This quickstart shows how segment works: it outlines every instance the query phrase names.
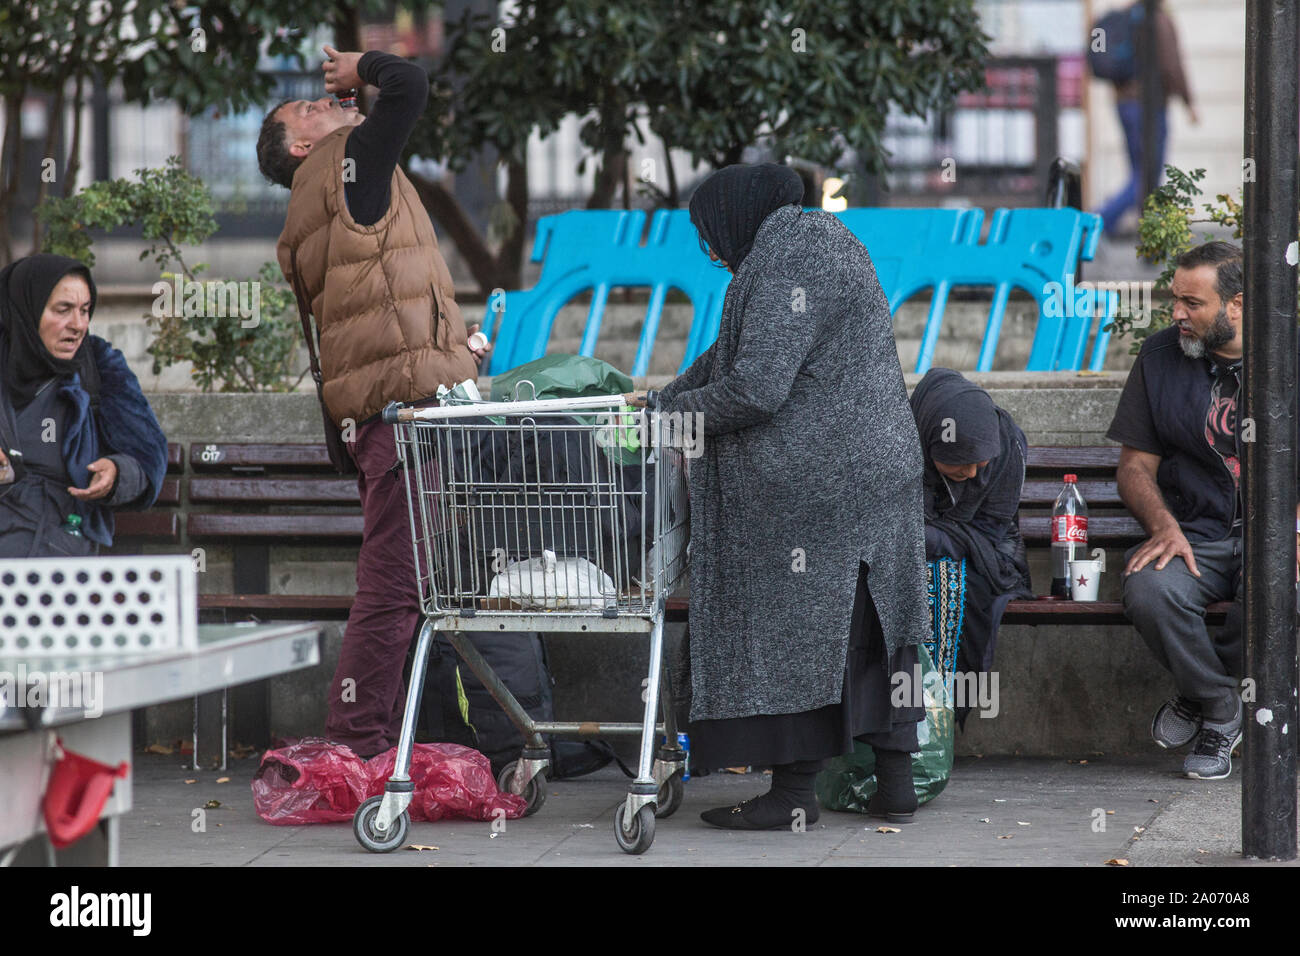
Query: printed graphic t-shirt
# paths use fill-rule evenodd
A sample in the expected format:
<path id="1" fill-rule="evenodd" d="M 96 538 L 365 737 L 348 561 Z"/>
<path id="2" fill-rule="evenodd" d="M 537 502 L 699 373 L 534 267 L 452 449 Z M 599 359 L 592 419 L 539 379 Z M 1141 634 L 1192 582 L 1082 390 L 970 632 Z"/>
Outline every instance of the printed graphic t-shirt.
<path id="1" fill-rule="evenodd" d="M 1240 382 L 1241 360 L 1233 364 L 1213 363 L 1211 369 L 1214 379 L 1205 424 L 1205 440 L 1222 460 L 1232 476 L 1237 497 L 1236 512 L 1233 525 L 1233 533 L 1240 533 L 1242 526 L 1242 510 L 1240 500 L 1240 483 L 1241 467 L 1237 452 L 1236 434 L 1238 411 L 1238 401 L 1241 389 Z"/>

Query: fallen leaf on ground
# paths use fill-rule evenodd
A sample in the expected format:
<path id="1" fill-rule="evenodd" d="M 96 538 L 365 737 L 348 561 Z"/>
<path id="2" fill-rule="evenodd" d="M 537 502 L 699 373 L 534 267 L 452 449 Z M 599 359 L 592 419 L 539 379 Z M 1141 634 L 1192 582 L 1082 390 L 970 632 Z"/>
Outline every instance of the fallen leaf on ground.
<path id="1" fill-rule="evenodd" d="M 230 779 L 227 775 L 227 777 L 222 777 L 218 778 L 215 782 L 219 784 L 226 783 L 230 781 Z"/>
<path id="2" fill-rule="evenodd" d="M 430 845 L 408 844 L 404 849 L 418 851 L 435 851 L 439 849 L 439 847 Z"/>
<path id="3" fill-rule="evenodd" d="M 1006 802 L 1006 798 L 995 798 L 994 797 L 993 802 L 999 803 Z"/>
<path id="4" fill-rule="evenodd" d="M 1135 826 L 1133 830 L 1137 833 L 1143 833 L 1146 828 L 1141 826 Z"/>
<path id="5" fill-rule="evenodd" d="M 160 754 L 171 754 L 175 751 L 172 748 L 162 744 L 151 744 L 145 748 L 145 753 Z"/>
<path id="6" fill-rule="evenodd" d="M 184 783 L 189 784 L 194 784 L 198 781 L 197 780 L 193 778 L 189 779 L 185 779 Z"/>
<path id="7" fill-rule="evenodd" d="M 1004 839 L 1011 839 L 1014 837 L 1011 835 L 1001 835 L 997 838 L 1001 840 Z"/>
<path id="8" fill-rule="evenodd" d="M 1017 821 L 1018 825 L 1023 826 L 1029 826 L 1032 824 L 1029 822 L 1021 821 Z"/>
<path id="9" fill-rule="evenodd" d="M 219 808 L 221 805 L 220 801 L 213 799 L 207 801 L 204 805 L 206 809 L 212 809 Z"/>
<path id="10" fill-rule="evenodd" d="M 1105 865 L 1116 866 L 1129 866 L 1129 860 L 1122 858 L 1113 858 L 1105 861 Z"/>
<path id="11" fill-rule="evenodd" d="M 1107 810 L 1106 813 L 1108 815 L 1114 815 L 1116 811 L 1112 810 Z"/>
<path id="12" fill-rule="evenodd" d="M 895 833 L 902 832 L 897 828 L 885 826 L 880 826 L 876 828 L 875 832 L 880 833 Z"/>

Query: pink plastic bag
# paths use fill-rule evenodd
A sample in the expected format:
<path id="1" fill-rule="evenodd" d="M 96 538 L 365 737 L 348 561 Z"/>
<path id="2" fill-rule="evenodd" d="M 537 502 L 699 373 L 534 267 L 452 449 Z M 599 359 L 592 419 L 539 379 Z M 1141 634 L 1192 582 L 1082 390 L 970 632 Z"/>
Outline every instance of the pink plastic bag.
<path id="1" fill-rule="evenodd" d="M 252 784 L 256 812 L 269 823 L 281 825 L 350 821 L 362 800 L 382 793 L 396 762 L 396 747 L 365 762 L 345 746 L 332 744 L 322 738 L 305 738 L 299 742 L 265 753 Z M 449 816 L 483 821 L 492 819 L 500 809 L 508 820 L 521 817 L 527 804 L 524 798 L 498 791 L 487 757 L 470 748 L 452 744 L 414 744 L 410 776 L 415 788 L 409 811 L 412 821 L 435 821 Z"/>

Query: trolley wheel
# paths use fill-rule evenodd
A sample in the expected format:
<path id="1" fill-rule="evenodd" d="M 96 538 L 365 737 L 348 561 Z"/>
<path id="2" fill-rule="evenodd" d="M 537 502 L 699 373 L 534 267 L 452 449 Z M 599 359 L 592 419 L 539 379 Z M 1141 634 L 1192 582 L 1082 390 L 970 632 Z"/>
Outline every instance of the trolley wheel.
<path id="1" fill-rule="evenodd" d="M 373 824 L 384 796 L 380 795 L 369 798 L 361 804 L 354 815 L 353 824 L 354 834 L 361 845 L 370 852 L 381 853 L 389 852 L 401 846 L 405 841 L 409 826 L 409 814 L 404 811 L 392 824 L 386 832 L 375 829 Z"/>
<path id="2" fill-rule="evenodd" d="M 665 818 L 675 813 L 680 806 L 684 797 L 683 771 L 677 771 L 664 782 L 659 791 L 655 814 L 659 818 Z"/>
<path id="3" fill-rule="evenodd" d="M 539 773 L 530 780 L 522 796 L 526 799 L 527 803 L 523 816 L 529 816 L 538 811 L 544 803 L 546 798 L 546 790 L 544 776 Z M 504 767 L 498 776 L 497 781 L 498 789 L 504 792 L 511 792 L 510 787 L 518 768 L 518 761 L 513 761 Z"/>
<path id="4" fill-rule="evenodd" d="M 620 848 L 627 853 L 636 855 L 643 853 L 650 848 L 655 836 L 655 812 L 653 806 L 647 805 L 640 808 L 635 815 L 630 831 L 625 832 L 623 826 L 627 805 L 625 801 L 619 804 L 615 812 L 615 837 Z"/>

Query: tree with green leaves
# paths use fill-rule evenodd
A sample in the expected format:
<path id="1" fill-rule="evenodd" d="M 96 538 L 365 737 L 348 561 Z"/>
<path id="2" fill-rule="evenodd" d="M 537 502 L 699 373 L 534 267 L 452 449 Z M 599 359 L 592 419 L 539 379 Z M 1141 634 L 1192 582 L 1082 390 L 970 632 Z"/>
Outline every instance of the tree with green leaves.
<path id="1" fill-rule="evenodd" d="M 432 215 L 448 230 L 482 289 L 518 287 L 528 198 L 526 152 L 530 134 L 548 135 L 568 115 L 586 116 L 580 136 L 600 162 L 589 207 L 609 206 L 621 184 L 625 205 L 631 191 L 626 146 L 642 119 L 666 144 L 662 176 L 637 175 L 640 187 L 662 205 L 677 206 L 680 198 L 666 150 L 679 148 L 712 169 L 738 162 L 747 146 L 763 144 L 774 154 L 819 164 L 850 181 L 857 168 L 880 174 L 888 164 L 881 138 L 891 106 L 915 117 L 950 107 L 959 92 L 981 87 L 986 44 L 972 0 L 805 0 L 738 3 L 670 0 L 649 4 L 627 0 L 548 0 L 523 4 L 506 20 L 466 16 L 448 28 L 449 49 L 435 76 L 435 104 L 411 139 L 410 152 L 443 160 L 455 171 L 483 149 L 496 150 L 508 172 L 506 198 L 493 216 L 490 236 L 480 236 L 448 190 L 418 175 L 411 177 Z"/>
<path id="2" fill-rule="evenodd" d="M 1154 284 L 1154 291 L 1161 296 L 1149 313 L 1140 309 L 1116 318 L 1109 327 L 1116 336 L 1131 336 L 1130 352 L 1136 355 L 1146 337 L 1168 326 L 1172 321 L 1173 305 L 1168 296 L 1179 256 L 1201 242 L 1207 242 L 1221 237 L 1205 232 L 1198 241 L 1193 231 L 1198 224 L 1212 224 L 1228 230 L 1230 238 L 1240 242 L 1243 236 L 1244 214 L 1240 191 L 1236 197 L 1223 193 L 1217 195 L 1214 203 L 1198 202 L 1203 193 L 1198 185 L 1206 175 L 1205 169 L 1199 168 L 1187 173 L 1169 164 L 1165 169 L 1166 181 L 1147 198 L 1139 221 L 1137 255 L 1152 265 L 1163 265 L 1163 271 Z"/>
<path id="3" fill-rule="evenodd" d="M 162 169 L 137 169 L 135 178 L 96 182 L 68 197 L 49 197 L 37 210 L 37 218 L 45 227 L 43 251 L 73 257 L 93 268 L 93 230 L 109 231 L 122 226 L 138 226 L 146 245 L 139 258 L 153 258 L 160 271 L 162 297 L 145 319 L 154 336 L 149 348 L 155 376 L 165 367 L 188 361 L 194 382 L 204 391 L 284 391 L 294 389 L 306 371 L 297 354 L 301 338 L 294 295 L 284 285 L 277 265 L 265 263 L 256 278 L 243 280 L 244 287 L 255 291 L 242 299 L 256 302 L 256 318 L 233 315 L 227 289 L 238 289 L 239 282 L 201 281 L 205 263 L 187 264 L 180 246 L 199 246 L 216 231 L 211 194 L 202 182 L 185 171 L 174 155 Z M 188 296 L 170 294 L 173 288 L 190 290 Z M 212 307 L 219 292 L 219 307 Z"/>
<path id="4" fill-rule="evenodd" d="M 12 259 L 10 212 L 20 189 L 31 186 L 40 202 L 47 192 L 49 173 L 34 183 L 23 183 L 22 106 L 28 96 L 39 92 L 52 97 L 42 168 L 53 171 L 53 181 L 62 184 L 62 196 L 70 195 L 76 180 L 84 97 L 95 85 L 121 81 L 125 101 L 145 105 L 158 100 L 170 101 L 189 114 L 214 107 L 228 112 L 263 106 L 271 93 L 274 76 L 257 69 L 261 55 L 294 57 L 306 66 L 303 38 L 322 23 L 333 23 L 337 32 L 355 30 L 358 11 L 377 11 L 387 5 L 381 0 L 341 3 L 330 0 L 298 0 L 290 16 L 260 0 L 209 0 L 197 5 L 161 0 L 31 0 L 0 7 L 0 95 L 4 100 L 5 133 L 0 152 L 0 266 Z M 66 159 L 54 156 L 70 87 L 73 125 Z M 41 246 L 38 220 L 33 246 Z"/>

